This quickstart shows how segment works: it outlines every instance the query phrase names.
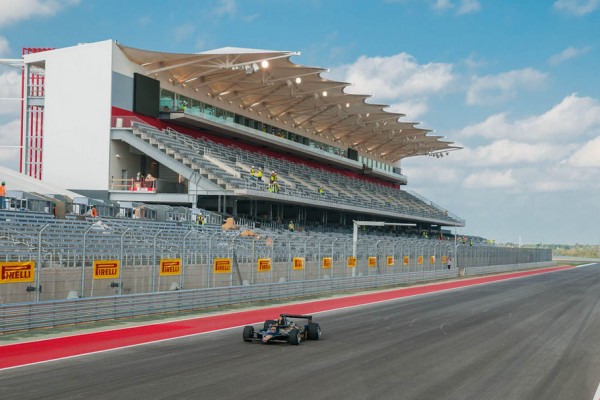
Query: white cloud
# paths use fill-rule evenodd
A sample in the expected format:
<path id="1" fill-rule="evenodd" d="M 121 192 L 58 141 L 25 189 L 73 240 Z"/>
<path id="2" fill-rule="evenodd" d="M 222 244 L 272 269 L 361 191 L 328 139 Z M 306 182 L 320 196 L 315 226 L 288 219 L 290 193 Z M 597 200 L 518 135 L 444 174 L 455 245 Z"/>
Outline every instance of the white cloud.
<path id="1" fill-rule="evenodd" d="M 477 12 L 481 9 L 481 5 L 478 0 L 461 0 L 459 3 L 457 13 L 459 15 Z"/>
<path id="2" fill-rule="evenodd" d="M 524 69 L 511 71 L 494 75 L 489 75 L 481 77 L 476 76 L 472 78 L 471 84 L 467 92 L 467 104 L 472 105 L 479 105 L 499 103 L 506 101 L 516 96 L 520 89 L 532 90 L 541 87 L 548 75 L 531 68 Z"/>
<path id="3" fill-rule="evenodd" d="M 451 2 L 450 0 L 436 0 L 434 4 L 431 6 L 435 9 L 441 11 L 453 8 L 454 6 Z"/>
<path id="4" fill-rule="evenodd" d="M 217 7 L 214 10 L 214 14 L 221 16 L 226 15 L 231 15 L 235 14 L 237 7 L 236 1 L 234 0 L 219 0 Z"/>
<path id="5" fill-rule="evenodd" d="M 451 64 L 441 63 L 418 64 L 414 57 L 406 53 L 401 53 L 388 57 L 373 57 L 361 56 L 354 64 L 343 66 L 342 68 L 345 81 L 354 83 L 354 87 L 348 88 L 348 92 L 357 93 L 369 93 L 374 94 L 376 98 L 386 100 L 411 97 L 442 92 L 446 89 L 454 79 Z"/>
<path id="6" fill-rule="evenodd" d="M 19 113 L 20 109 L 20 101 L 16 100 L 21 97 L 21 73 L 13 70 L 0 74 L 0 99 L 5 99 L 0 101 L 0 115 L 4 114 L 4 115 L 8 114 Z"/>
<path id="7" fill-rule="evenodd" d="M 0 36 L 0 56 L 5 56 L 10 53 L 10 46 L 8 41 L 4 36 Z"/>
<path id="8" fill-rule="evenodd" d="M 586 143 L 567 160 L 565 164 L 576 167 L 600 167 L 600 135 L 594 139 Z"/>
<path id="9" fill-rule="evenodd" d="M 600 4 L 600 0 L 558 0 L 554 2 L 554 8 L 560 11 L 564 11 L 568 13 L 573 15 L 580 16 L 588 14 L 596 10 Z"/>
<path id="10" fill-rule="evenodd" d="M 407 115 L 401 119 L 415 121 L 415 119 L 420 117 L 425 114 L 428 110 L 428 106 L 426 100 L 407 100 L 407 101 L 396 103 L 387 108 L 386 107 L 386 111 L 396 113 L 401 113 Z"/>
<path id="11" fill-rule="evenodd" d="M 52 16 L 67 7 L 79 4 L 81 0 L 20 0 L 16 1 L 4 0 L 0 4 L 0 27 L 23 20 L 26 20 L 35 16 Z"/>
<path id="12" fill-rule="evenodd" d="M 491 166 L 510 165 L 514 166 L 520 164 L 535 164 L 553 162 L 559 161 L 565 158 L 574 147 L 559 144 L 543 143 L 525 143 L 512 141 L 504 139 L 493 142 L 489 144 L 474 148 L 465 148 L 452 157 L 457 161 L 469 166 Z"/>
<path id="13" fill-rule="evenodd" d="M 481 7 L 479 0 L 460 0 L 456 1 L 450 0 L 435 0 L 431 7 L 436 10 L 441 12 L 452 9 L 456 10 L 456 15 L 462 15 L 466 14 L 473 13 L 480 11 Z"/>
<path id="14" fill-rule="evenodd" d="M 469 189 L 496 188 L 506 188 L 515 186 L 517 182 L 513 176 L 513 171 L 510 169 L 506 171 L 491 170 L 477 171 L 472 173 L 463 181 L 463 187 Z"/>
<path id="15" fill-rule="evenodd" d="M 590 97 L 580 97 L 574 93 L 564 98 L 560 103 L 541 115 L 533 116 L 510 122 L 506 113 L 495 114 L 489 117 L 483 122 L 467 126 L 459 132 L 459 136 L 469 137 L 478 136 L 490 138 L 515 138 L 524 142 L 537 142 L 541 140 L 553 140 L 559 142 L 571 142 L 575 138 L 588 136 L 600 127 L 600 102 Z"/>
<path id="16" fill-rule="evenodd" d="M 561 52 L 550 57 L 549 62 L 552 65 L 557 65 L 563 62 L 581 55 L 588 53 L 592 49 L 589 47 L 579 48 L 569 47 Z"/>

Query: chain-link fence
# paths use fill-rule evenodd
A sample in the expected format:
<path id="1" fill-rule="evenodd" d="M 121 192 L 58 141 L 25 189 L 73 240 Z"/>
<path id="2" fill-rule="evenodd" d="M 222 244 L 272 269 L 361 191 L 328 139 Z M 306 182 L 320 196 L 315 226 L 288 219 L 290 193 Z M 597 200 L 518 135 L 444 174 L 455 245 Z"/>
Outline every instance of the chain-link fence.
<path id="1" fill-rule="evenodd" d="M 379 276 L 406 274 L 415 277 L 422 275 L 424 280 L 446 276 L 449 269 L 456 276 L 459 270 L 485 266 L 531 264 L 551 261 L 551 250 L 457 244 L 453 241 L 408 239 L 380 236 L 359 236 L 354 255 L 352 236 L 340 234 L 315 234 L 280 232 L 225 231 L 215 227 L 137 222 L 133 220 L 99 221 L 93 223 L 86 221 L 59 221 L 41 225 L 21 223 L 18 228 L 9 224 L 0 226 L 0 266 L 4 269 L 0 287 L 0 303 L 25 303 L 186 290 L 316 281 L 326 279 Z"/>

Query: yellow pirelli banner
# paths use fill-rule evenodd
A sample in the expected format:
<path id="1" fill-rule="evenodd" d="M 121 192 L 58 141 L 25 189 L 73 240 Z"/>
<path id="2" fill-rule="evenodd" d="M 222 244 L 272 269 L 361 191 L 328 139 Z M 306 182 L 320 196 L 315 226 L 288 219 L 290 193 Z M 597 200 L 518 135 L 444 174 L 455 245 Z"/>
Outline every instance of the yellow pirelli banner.
<path id="1" fill-rule="evenodd" d="M 417 257 L 417 261 L 419 265 L 422 265 L 423 263 L 423 257 L 424 256 L 420 255 Z"/>
<path id="2" fill-rule="evenodd" d="M 377 265 L 377 257 L 368 257 L 368 267 L 376 267 Z"/>
<path id="3" fill-rule="evenodd" d="M 390 267 L 395 265 L 395 261 L 393 256 L 387 256 L 387 266 L 389 266 Z"/>
<path id="4" fill-rule="evenodd" d="M 347 267 L 350 268 L 355 268 L 357 264 L 357 260 L 356 257 L 351 256 L 347 258 Z"/>
<path id="5" fill-rule="evenodd" d="M 230 258 L 215 258 L 213 261 L 213 272 L 216 274 L 226 274 L 231 273 L 232 269 L 232 265 L 231 260 Z"/>
<path id="6" fill-rule="evenodd" d="M 293 261 L 293 270 L 302 270 L 304 269 L 304 265 L 305 259 L 303 258 L 294 258 Z"/>
<path id="7" fill-rule="evenodd" d="M 160 259 L 160 276 L 169 276 L 180 275 L 182 267 L 181 258 L 175 259 Z"/>
<path id="8" fill-rule="evenodd" d="M 403 263 L 406 267 L 407 266 L 409 265 L 410 257 L 408 256 L 404 256 L 403 259 Z"/>
<path id="9" fill-rule="evenodd" d="M 332 268 L 333 261 L 331 257 L 324 257 L 322 260 L 322 268 L 324 269 L 328 269 Z"/>
<path id="10" fill-rule="evenodd" d="M 441 260 L 442 264 L 446 264 L 447 258 L 446 254 L 445 256 L 444 254 L 441 258 Z"/>
<path id="11" fill-rule="evenodd" d="M 33 282 L 35 278 L 35 261 L 27 261 L 25 262 L 0 262 L 0 284 L 8 283 L 29 282 Z"/>
<path id="12" fill-rule="evenodd" d="M 269 258 L 260 258 L 262 259 L 258 259 L 257 266 L 257 270 L 259 273 L 263 272 L 267 272 L 271 271 L 271 259 Z"/>
<path id="13" fill-rule="evenodd" d="M 435 264 L 436 259 L 435 256 L 430 256 L 429 259 L 429 261 L 431 265 Z"/>
<path id="14" fill-rule="evenodd" d="M 93 279 L 112 279 L 119 278 L 120 272 L 120 260 L 95 260 L 93 264 Z"/>

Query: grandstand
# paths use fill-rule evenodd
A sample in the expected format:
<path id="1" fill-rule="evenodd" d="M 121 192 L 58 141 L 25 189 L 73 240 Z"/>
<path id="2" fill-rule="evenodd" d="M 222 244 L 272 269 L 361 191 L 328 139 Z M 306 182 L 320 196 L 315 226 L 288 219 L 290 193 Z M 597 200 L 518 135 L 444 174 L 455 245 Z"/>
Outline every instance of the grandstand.
<path id="1" fill-rule="evenodd" d="M 413 223 L 412 233 L 440 233 L 443 227 L 465 226 L 463 220 L 429 200 L 403 189 L 408 179 L 401 172 L 401 160 L 409 156 L 442 155 L 459 148 L 413 123 L 400 120 L 405 115 L 386 112 L 385 106 L 366 102 L 368 95 L 347 94 L 344 90 L 350 83 L 332 81 L 320 76 L 325 69 L 295 64 L 289 59 L 299 53 L 250 49 L 226 48 L 195 54 L 176 54 L 135 49 L 109 40 L 60 49 L 28 49 L 24 53 L 24 92 L 21 167 L 23 173 L 53 184 L 69 183 L 69 189 L 84 196 L 111 204 L 124 202 L 187 207 L 206 210 L 222 217 L 232 216 L 259 225 L 285 227 L 290 220 L 299 228 L 350 230 L 353 220 L 381 220 L 393 223 Z M 261 181 L 250 175 L 252 166 L 265 172 Z M 273 170 L 277 175 L 276 185 L 269 185 L 268 177 Z M 138 181 L 138 175 L 153 177 L 151 183 Z"/>

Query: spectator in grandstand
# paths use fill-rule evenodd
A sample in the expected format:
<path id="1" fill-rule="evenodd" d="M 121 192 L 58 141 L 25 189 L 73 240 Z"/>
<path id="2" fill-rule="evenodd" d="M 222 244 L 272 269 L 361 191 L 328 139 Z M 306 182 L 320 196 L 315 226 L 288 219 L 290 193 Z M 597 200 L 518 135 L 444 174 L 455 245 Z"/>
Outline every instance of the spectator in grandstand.
<path id="1" fill-rule="evenodd" d="M 288 229 L 290 232 L 294 232 L 295 230 L 295 226 L 293 222 L 294 221 L 290 221 L 290 223 L 288 225 Z"/>
<path id="2" fill-rule="evenodd" d="M 92 206 L 89 211 L 89 215 L 93 218 L 94 218 L 98 217 L 98 213 L 96 207 L 94 206 Z"/>
<path id="3" fill-rule="evenodd" d="M 0 209 L 5 209 L 6 207 L 6 199 L 5 201 L 6 195 L 6 184 L 3 180 L 0 187 Z"/>
<path id="4" fill-rule="evenodd" d="M 147 188 L 154 189 L 155 187 L 155 178 L 149 173 L 148 173 L 145 179 L 145 187 Z"/>

